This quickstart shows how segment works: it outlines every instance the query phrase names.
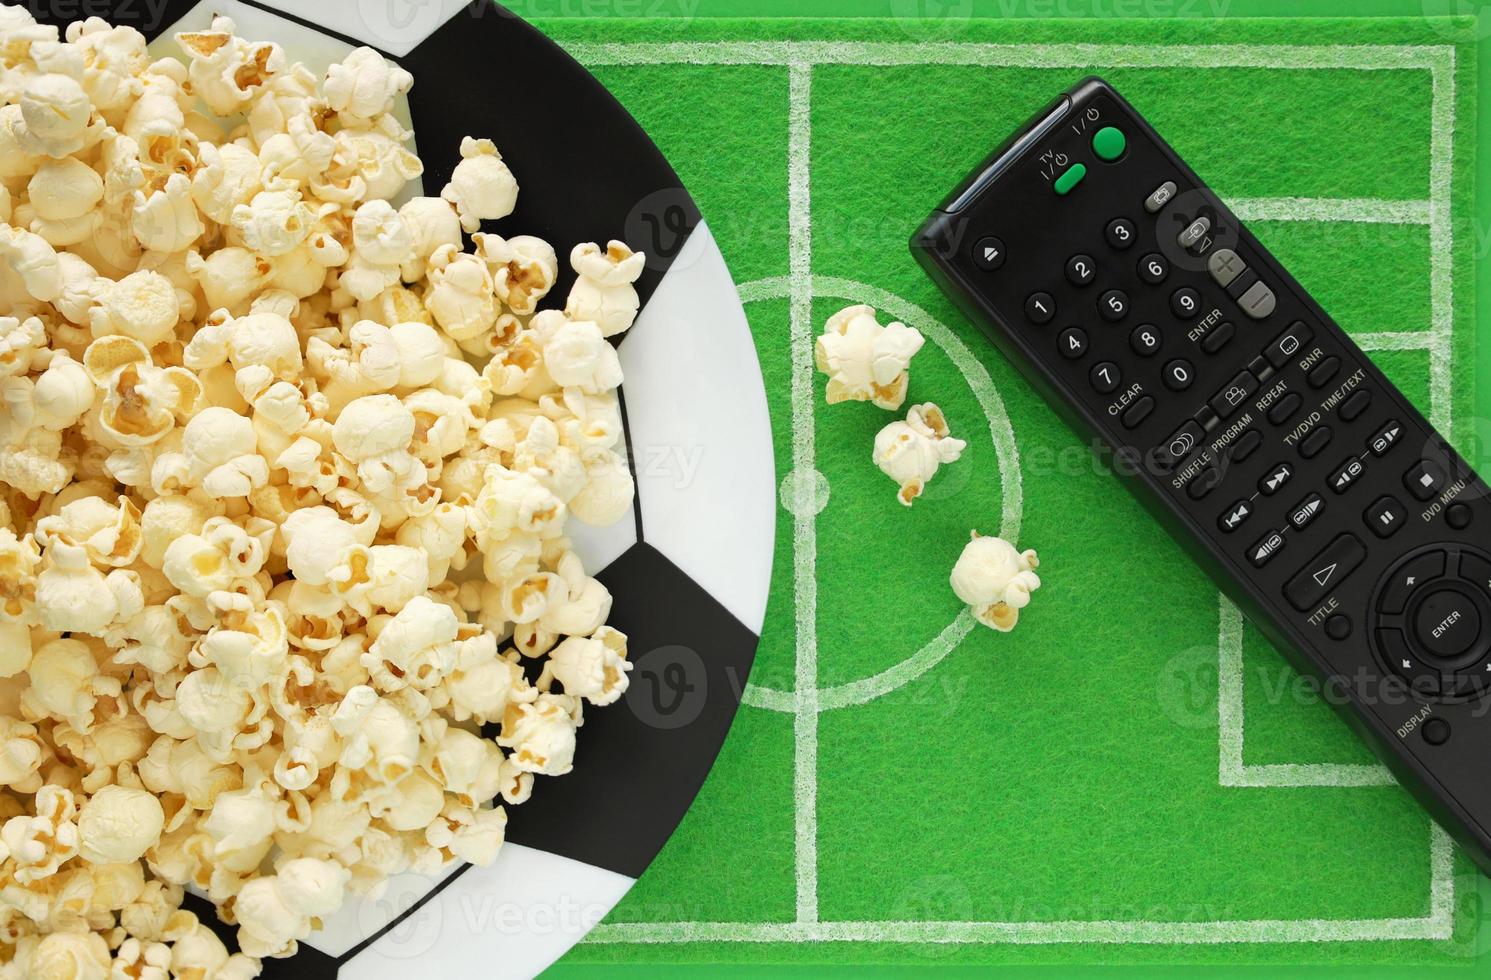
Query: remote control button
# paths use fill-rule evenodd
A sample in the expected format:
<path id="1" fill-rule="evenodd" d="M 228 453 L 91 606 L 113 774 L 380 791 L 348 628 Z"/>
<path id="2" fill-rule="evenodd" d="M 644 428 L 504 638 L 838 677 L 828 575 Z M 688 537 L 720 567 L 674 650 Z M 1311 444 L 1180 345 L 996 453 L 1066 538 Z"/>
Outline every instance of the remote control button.
<path id="1" fill-rule="evenodd" d="M 1179 319 L 1188 319 L 1194 316 L 1199 312 L 1201 304 L 1200 294 L 1194 289 L 1189 287 L 1181 287 L 1172 294 L 1170 303 L 1173 314 Z"/>
<path id="2" fill-rule="evenodd" d="M 1267 496 L 1273 496 L 1292 480 L 1294 473 L 1293 467 L 1287 463 L 1281 463 L 1276 466 L 1260 480 L 1258 487 L 1261 493 Z"/>
<path id="3" fill-rule="evenodd" d="M 1320 455 L 1330 444 L 1333 438 L 1333 431 L 1330 427 L 1321 425 L 1315 428 L 1299 445 L 1298 450 L 1303 459 L 1312 459 Z"/>
<path id="4" fill-rule="evenodd" d="M 1371 391 L 1363 389 L 1356 392 L 1352 395 L 1340 406 L 1338 413 L 1343 420 L 1349 422 L 1353 421 L 1361 416 L 1370 408 L 1373 396 Z"/>
<path id="5" fill-rule="evenodd" d="M 1081 163 L 1075 163 L 1057 177 L 1053 185 L 1055 192 L 1059 195 L 1066 195 L 1079 184 L 1086 174 L 1086 166 Z"/>
<path id="6" fill-rule="evenodd" d="M 1439 669 L 1420 660 L 1410 647 L 1406 636 L 1400 630 L 1380 629 L 1376 633 L 1378 647 L 1388 667 L 1407 682 L 1410 689 L 1421 697 L 1436 697 L 1440 692 L 1440 676 Z"/>
<path id="7" fill-rule="evenodd" d="M 1444 586 L 1432 592 L 1419 603 L 1412 619 L 1412 641 L 1424 654 L 1444 659 L 1458 658 L 1468 652 L 1480 641 L 1482 633 L 1482 620 L 1477 601 L 1462 589 L 1454 586 Z"/>
<path id="8" fill-rule="evenodd" d="M 1118 366 L 1112 362 L 1102 362 L 1095 366 L 1090 373 L 1090 382 L 1095 391 L 1101 394 L 1109 394 L 1116 390 L 1122 384 L 1122 373 Z"/>
<path id="9" fill-rule="evenodd" d="M 1280 425 L 1292 419 L 1299 410 L 1303 403 L 1302 397 L 1296 393 L 1289 393 L 1273 404 L 1267 412 L 1267 418 L 1271 424 Z"/>
<path id="10" fill-rule="evenodd" d="M 1464 530 L 1469 527 L 1472 522 L 1473 516 L 1471 508 L 1463 503 L 1455 503 L 1450 506 L 1446 513 L 1446 521 L 1451 528 L 1457 530 Z"/>
<path id="11" fill-rule="evenodd" d="M 1079 328 L 1073 327 L 1063 331 L 1059 338 L 1059 348 L 1062 356 L 1069 360 L 1078 360 L 1085 356 L 1089 348 L 1089 343 L 1086 333 Z"/>
<path id="12" fill-rule="evenodd" d="M 1318 494 L 1311 494 L 1292 509 L 1289 518 L 1290 524 L 1297 530 L 1304 530 L 1316 520 L 1325 509 L 1325 500 Z"/>
<path id="13" fill-rule="evenodd" d="M 1293 356 L 1305 346 L 1314 336 L 1312 329 L 1302 321 L 1295 321 L 1290 327 L 1277 337 L 1265 351 L 1265 355 L 1271 365 L 1277 369 L 1283 369 Z"/>
<path id="14" fill-rule="evenodd" d="M 1065 268 L 1065 274 L 1067 279 L 1072 285 L 1080 287 L 1091 283 L 1096 275 L 1095 262 L 1091 256 L 1079 253 L 1068 259 Z"/>
<path id="15" fill-rule="evenodd" d="M 1150 324 L 1143 324 L 1136 328 L 1131 335 L 1130 344 L 1135 353 L 1143 357 L 1148 357 L 1157 354 L 1163 345 L 1163 337 L 1158 328 Z"/>
<path id="16" fill-rule="evenodd" d="M 1392 496 L 1384 496 L 1376 501 L 1366 512 L 1364 519 L 1367 524 L 1379 538 L 1387 539 L 1398 532 L 1406 521 L 1407 516 L 1402 504 Z"/>
<path id="17" fill-rule="evenodd" d="M 1212 278 L 1219 286 L 1225 288 L 1248 268 L 1246 264 L 1232 249 L 1222 248 L 1214 251 L 1208 258 L 1207 267 Z"/>
<path id="18" fill-rule="evenodd" d="M 1209 406 L 1224 420 L 1236 412 L 1258 388 L 1258 381 L 1249 371 L 1241 371 L 1209 401 Z"/>
<path id="19" fill-rule="evenodd" d="M 1221 485 L 1223 478 L 1222 470 L 1215 466 L 1207 466 L 1191 480 L 1187 487 L 1187 496 L 1194 501 L 1199 501 L 1210 495 Z"/>
<path id="20" fill-rule="evenodd" d="M 1220 528 L 1226 533 L 1232 533 L 1242 526 L 1254 514 L 1254 508 L 1251 500 L 1243 499 L 1237 501 L 1222 514 L 1218 522 Z"/>
<path id="21" fill-rule="evenodd" d="M 1168 274 L 1168 264 L 1160 253 L 1149 253 L 1140 260 L 1137 269 L 1139 277 L 1147 284 L 1156 285 L 1164 281 Z"/>
<path id="22" fill-rule="evenodd" d="M 1116 218 L 1109 222 L 1105 230 L 1105 236 L 1110 246 L 1116 249 L 1122 250 L 1131 247 L 1135 239 L 1135 232 L 1134 225 L 1127 218 Z"/>
<path id="23" fill-rule="evenodd" d="M 1035 292 L 1028 297 L 1025 304 L 1025 313 L 1028 319 L 1037 324 L 1044 324 L 1049 322 L 1055 315 L 1056 308 L 1054 300 L 1050 294 L 1045 292 Z"/>
<path id="24" fill-rule="evenodd" d="M 1350 618 L 1341 614 L 1330 616 L 1325 625 L 1325 632 L 1329 638 L 1338 642 L 1348 639 L 1353 631 L 1353 625 Z"/>
<path id="25" fill-rule="evenodd" d="M 1360 459 L 1352 458 L 1340 466 L 1333 474 L 1330 479 L 1330 484 L 1335 493 L 1342 494 L 1358 481 L 1365 473 L 1365 466 Z"/>
<path id="26" fill-rule="evenodd" d="M 998 237 L 990 236 L 985 236 L 976 243 L 973 250 L 973 261 L 978 268 L 984 271 L 994 271 L 1000 268 L 1004 264 L 1006 256 L 1004 243 Z"/>
<path id="27" fill-rule="evenodd" d="M 1368 444 L 1371 452 L 1378 457 L 1383 457 L 1395 447 L 1401 439 L 1404 431 L 1401 423 L 1395 420 L 1388 423 L 1372 437 Z"/>
<path id="28" fill-rule="evenodd" d="M 1462 552 L 1459 571 L 1461 578 L 1483 588 L 1491 594 L 1491 563 L 1476 555 Z"/>
<path id="29" fill-rule="evenodd" d="M 1144 396 L 1128 408 L 1121 417 L 1121 422 L 1125 428 L 1132 429 L 1144 422 L 1153 412 L 1155 408 L 1155 402 L 1152 397 Z"/>
<path id="30" fill-rule="evenodd" d="M 1172 470 L 1193 453 L 1199 445 L 1204 434 L 1200 425 L 1193 421 L 1188 421 L 1161 446 L 1156 456 L 1156 462 L 1167 471 Z"/>
<path id="31" fill-rule="evenodd" d="M 1274 368 L 1269 364 L 1265 358 L 1260 355 L 1252 359 L 1247 366 L 1249 371 L 1262 382 L 1267 380 L 1273 376 L 1275 372 Z"/>
<path id="32" fill-rule="evenodd" d="M 1177 244 L 1184 249 L 1191 250 L 1206 239 L 1211 226 L 1210 219 L 1203 215 L 1191 222 L 1177 237 Z"/>
<path id="33" fill-rule="evenodd" d="M 1451 732 L 1450 725 L 1444 718 L 1436 716 L 1427 719 L 1421 727 L 1420 731 L 1425 742 L 1432 746 L 1438 746 L 1444 744 L 1449 739 Z"/>
<path id="34" fill-rule="evenodd" d="M 1404 484 L 1412 495 L 1421 501 L 1428 501 L 1437 496 L 1447 483 L 1447 478 L 1442 468 L 1433 461 L 1425 460 L 1415 465 L 1404 477 Z"/>
<path id="35" fill-rule="evenodd" d="M 1263 319 L 1272 314 L 1276 305 L 1276 297 L 1268 285 L 1260 281 L 1253 284 L 1237 301 L 1239 305 L 1248 316 L 1254 319 Z"/>
<path id="36" fill-rule="evenodd" d="M 1176 359 L 1168 363 L 1165 367 L 1163 375 L 1164 383 L 1169 390 L 1177 392 L 1188 390 L 1194 382 L 1194 368 L 1191 363 L 1183 359 Z"/>
<path id="37" fill-rule="evenodd" d="M 1340 359 L 1334 356 L 1329 356 L 1320 362 L 1308 372 L 1307 378 L 1309 385 L 1313 388 L 1318 389 L 1323 387 L 1336 377 L 1339 372 L 1341 365 Z"/>
<path id="38" fill-rule="evenodd" d="M 1267 534 L 1249 549 L 1248 556 L 1251 563 L 1258 568 L 1262 568 L 1281 552 L 1286 544 L 1280 532 L 1274 531 Z"/>
<path id="39" fill-rule="evenodd" d="M 1225 291 L 1229 297 L 1235 301 L 1239 301 L 1244 294 L 1260 280 L 1256 271 L 1249 268 L 1244 270 L 1225 287 Z"/>
<path id="40" fill-rule="evenodd" d="M 1110 162 L 1114 161 L 1121 157 L 1126 147 L 1126 139 L 1122 131 L 1112 126 L 1105 126 L 1097 131 L 1092 138 L 1092 147 L 1095 154 L 1102 160 Z"/>
<path id="41" fill-rule="evenodd" d="M 1306 612 L 1313 608 L 1344 580 L 1366 561 L 1367 551 L 1359 538 L 1351 534 L 1343 534 L 1337 538 L 1312 560 L 1293 578 L 1285 585 L 1284 596 L 1297 611 Z"/>
<path id="42" fill-rule="evenodd" d="M 1211 410 L 1209 406 L 1204 406 L 1192 417 L 1202 426 L 1205 431 L 1209 432 L 1216 428 L 1220 423 L 1220 419 L 1215 412 Z"/>
<path id="43" fill-rule="evenodd" d="M 1157 213 L 1175 196 L 1177 189 L 1175 182 L 1167 180 L 1148 195 L 1144 202 L 1144 207 L 1147 212 L 1152 214 Z"/>
<path id="44" fill-rule="evenodd" d="M 1404 612 L 1414 592 L 1426 584 L 1443 576 L 1446 569 L 1446 554 L 1441 551 L 1432 551 L 1416 557 L 1393 573 L 1386 583 L 1378 602 L 1378 610 L 1384 614 L 1397 615 Z"/>
<path id="45" fill-rule="evenodd" d="M 1100 298 L 1097 305 L 1099 314 L 1107 321 L 1116 322 L 1123 319 L 1129 311 L 1129 301 L 1127 295 L 1121 290 L 1114 289 L 1106 291 Z"/>
<path id="46" fill-rule="evenodd" d="M 1262 447 L 1264 440 L 1262 433 L 1256 430 L 1252 430 L 1239 438 L 1233 444 L 1228 453 L 1229 457 L 1232 461 L 1240 463 L 1245 461 L 1253 455 Z"/>
<path id="47" fill-rule="evenodd" d="M 1235 326 L 1229 321 L 1224 321 L 1212 329 L 1201 341 L 1202 350 L 1209 355 L 1214 355 L 1223 349 L 1235 336 Z"/>

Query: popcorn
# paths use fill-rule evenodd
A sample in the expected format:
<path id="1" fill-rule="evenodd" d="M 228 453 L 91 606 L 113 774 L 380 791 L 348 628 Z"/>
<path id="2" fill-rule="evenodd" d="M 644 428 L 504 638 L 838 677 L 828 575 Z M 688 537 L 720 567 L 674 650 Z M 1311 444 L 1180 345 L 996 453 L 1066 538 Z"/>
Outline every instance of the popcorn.
<path id="1" fill-rule="evenodd" d="M 870 401 L 878 407 L 894 411 L 903 405 L 909 381 L 908 368 L 913 357 L 925 342 L 918 331 L 896 321 L 883 326 L 876 320 L 875 309 L 865 305 L 846 307 L 830 318 L 815 345 L 815 360 L 818 369 L 828 375 L 827 400 L 830 405 L 844 401 Z"/>
<path id="2" fill-rule="evenodd" d="M 1040 564 L 1035 551 L 1018 552 L 1013 546 L 999 538 L 981 536 L 975 529 L 949 577 L 953 590 L 969 608 L 980 623 L 1002 632 L 1010 632 L 1018 622 L 1019 611 L 1029 604 L 1031 593 L 1042 585 L 1034 570 Z"/>
<path id="3" fill-rule="evenodd" d="M 121 864 L 138 860 L 159 838 L 164 824 L 164 810 L 155 795 L 144 790 L 115 785 L 102 788 L 82 805 L 77 821 L 80 844 L 79 853 L 82 858 L 96 864 Z"/>
<path id="4" fill-rule="evenodd" d="M 639 308 L 639 298 L 633 285 L 645 269 L 645 255 L 634 252 L 622 242 L 611 241 L 603 253 L 595 243 L 578 244 L 571 253 L 570 262 L 578 277 L 567 299 L 565 313 L 573 319 L 596 322 L 607 337 L 622 333 L 631 327 Z"/>
<path id="5" fill-rule="evenodd" d="M 568 517 L 608 524 L 632 504 L 619 404 L 620 362 L 608 338 L 632 325 L 645 258 L 618 242 L 580 245 L 569 256 L 579 278 L 563 309 L 542 309 L 560 273 L 555 249 L 535 236 L 462 233 L 513 213 L 518 185 L 491 141 L 469 138 L 442 194 L 391 203 L 423 169 L 392 109 L 413 82 L 407 72 L 364 47 L 319 76 L 272 44 L 240 38 L 228 18 L 177 36 L 187 58 L 153 60 L 140 34 L 90 18 L 59 33 L 0 5 L 0 517 L 0 810 L 0 937 L 6 976 L 251 978 L 263 956 L 286 956 L 354 891 L 375 892 L 395 872 L 435 874 L 452 859 L 490 863 L 503 845 L 508 807 L 530 799 L 537 778 L 571 770 L 586 705 L 612 705 L 628 688 L 627 638 L 607 625 L 612 598 L 569 547 Z M 181 904 L 190 885 L 239 926 L 235 955 Z"/>
<path id="6" fill-rule="evenodd" d="M 352 125 L 365 125 L 391 111 L 394 99 L 409 90 L 414 78 L 404 69 L 386 60 L 376 51 L 366 46 L 351 51 L 342 62 L 332 65 L 327 71 L 323 92 L 329 109 L 356 121 Z"/>
<path id="7" fill-rule="evenodd" d="M 481 221 L 499 219 L 513 213 L 519 186 L 491 140 L 463 137 L 460 149 L 462 160 L 455 168 L 441 196 L 455 207 L 465 232 L 473 233 L 479 230 Z"/>
<path id="8" fill-rule="evenodd" d="M 172 335 L 182 312 L 174 284 L 164 276 L 154 271 L 141 270 L 104 286 L 96 296 L 97 305 L 91 310 L 90 327 L 95 338 L 118 334 L 133 338 L 149 349 Z"/>
<path id="9" fill-rule="evenodd" d="M 898 500 L 909 508 L 942 465 L 956 461 L 966 446 L 966 442 L 951 437 L 945 418 L 937 406 L 931 402 L 911 407 L 905 421 L 894 422 L 884 427 L 875 437 L 874 460 L 879 469 L 900 485 Z"/>

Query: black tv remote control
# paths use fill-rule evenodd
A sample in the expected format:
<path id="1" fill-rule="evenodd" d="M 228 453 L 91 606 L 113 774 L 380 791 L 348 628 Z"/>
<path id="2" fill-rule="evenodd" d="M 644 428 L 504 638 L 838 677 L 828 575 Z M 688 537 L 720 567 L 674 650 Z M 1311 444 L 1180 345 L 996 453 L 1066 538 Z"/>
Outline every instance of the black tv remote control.
<path id="1" fill-rule="evenodd" d="M 1078 432 L 1107 446 L 1127 484 L 1273 643 L 1338 695 L 1330 699 L 1438 821 L 1491 873 L 1491 504 L 1483 481 L 1140 115 L 1100 78 L 1087 78 L 1059 97 L 993 153 L 936 209 L 910 241 L 916 259 Z"/>

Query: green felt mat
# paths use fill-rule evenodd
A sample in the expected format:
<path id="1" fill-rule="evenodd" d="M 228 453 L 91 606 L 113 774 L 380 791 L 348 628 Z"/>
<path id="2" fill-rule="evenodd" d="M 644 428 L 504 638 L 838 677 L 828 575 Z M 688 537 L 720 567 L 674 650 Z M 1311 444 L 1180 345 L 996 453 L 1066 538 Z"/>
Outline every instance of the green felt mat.
<path id="1" fill-rule="evenodd" d="M 817 482 L 822 512 L 780 515 L 774 590 L 750 691 L 714 772 L 679 831 L 635 889 L 567 962 L 894 963 L 1456 963 L 1477 952 L 1473 872 L 1362 747 L 1113 479 L 1097 472 L 1079 442 L 917 269 L 905 238 L 955 181 L 1028 114 L 1090 70 L 1105 75 L 1152 121 L 1399 384 L 1465 446 L 1479 435 L 1472 410 L 1474 52 L 1443 22 L 1423 19 L 1175 22 L 551 21 L 540 24 L 596 72 L 662 147 L 701 207 L 743 292 L 771 398 L 779 474 Z M 810 338 L 846 302 L 870 302 L 929 336 L 913 368 L 910 400 L 937 400 L 970 448 L 909 512 L 868 459 L 874 434 L 890 417 L 869 405 L 825 406 L 818 375 L 812 404 L 792 404 L 793 372 L 811 371 Z M 1044 586 L 1011 636 L 971 627 L 945 581 L 970 527 L 1010 532 L 1041 553 Z M 798 677 L 815 678 L 819 712 L 796 711 Z M 811 323 L 792 324 L 793 285 L 812 292 Z M 794 429 L 814 433 L 794 459 Z"/>

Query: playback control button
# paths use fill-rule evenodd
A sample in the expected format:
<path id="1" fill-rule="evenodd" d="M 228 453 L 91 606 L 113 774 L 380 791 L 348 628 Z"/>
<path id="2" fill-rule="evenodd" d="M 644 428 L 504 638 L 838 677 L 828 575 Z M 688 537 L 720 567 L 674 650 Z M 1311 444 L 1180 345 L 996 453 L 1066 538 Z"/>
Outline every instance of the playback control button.
<path id="1" fill-rule="evenodd" d="M 1188 421 L 1161 446 L 1156 456 L 1156 461 L 1161 468 L 1167 471 L 1173 470 L 1184 460 L 1191 455 L 1199 445 L 1204 435 L 1201 426 L 1193 420 Z"/>
<path id="2" fill-rule="evenodd" d="M 1353 534 L 1343 534 L 1337 538 L 1285 585 L 1285 597 L 1301 613 L 1311 610 L 1366 560 L 1367 551 L 1360 539 Z"/>

